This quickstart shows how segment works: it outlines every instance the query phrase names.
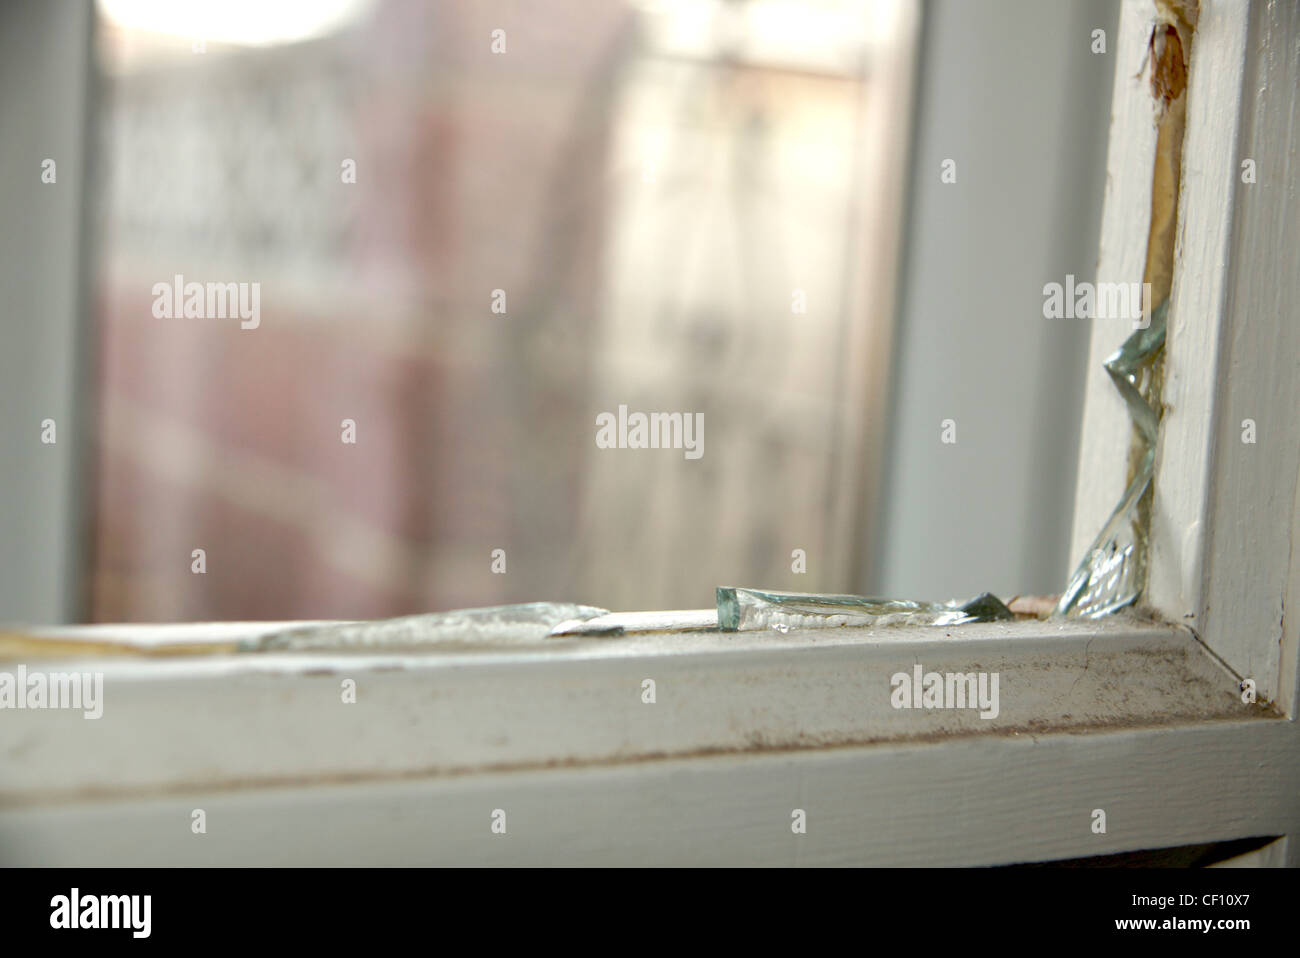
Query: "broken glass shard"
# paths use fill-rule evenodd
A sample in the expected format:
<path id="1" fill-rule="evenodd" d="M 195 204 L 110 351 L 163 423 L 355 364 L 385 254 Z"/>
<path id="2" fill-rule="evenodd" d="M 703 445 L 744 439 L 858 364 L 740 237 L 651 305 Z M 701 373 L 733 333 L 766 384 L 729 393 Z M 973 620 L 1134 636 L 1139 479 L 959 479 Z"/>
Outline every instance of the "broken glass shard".
<path id="1" fill-rule="evenodd" d="M 561 623 L 585 620 L 608 614 L 606 609 L 569 603 L 538 602 L 416 615 L 379 621 L 330 624 L 296 628 L 260 637 L 243 644 L 240 651 L 297 651 L 308 650 L 337 651 L 418 650 L 428 648 L 469 647 L 521 644 L 543 640 Z"/>
<path id="2" fill-rule="evenodd" d="M 1079 617 L 1096 618 L 1125 608 L 1137 599 L 1145 585 L 1147 545 L 1146 530 L 1135 520 L 1136 506 L 1149 486 L 1153 471 L 1154 451 L 1153 446 L 1145 453 L 1136 476 L 1074 573 L 1057 606 L 1057 613 Z"/>
<path id="3" fill-rule="evenodd" d="M 1013 613 L 996 597 L 986 592 L 965 603 L 940 603 L 829 594 L 808 594 L 725 587 L 716 590 L 719 627 L 724 631 L 745 631 L 771 629 L 782 632 L 798 629 L 849 626 L 922 625 L 950 625 L 1014 619 Z"/>
<path id="4" fill-rule="evenodd" d="M 576 636 L 616 637 L 631 634 L 662 632 L 713 631 L 717 630 L 717 615 L 715 609 L 635 612 L 616 612 L 585 619 L 568 620 L 558 625 L 550 632 L 553 637 Z"/>
<path id="5" fill-rule="evenodd" d="M 1141 450 L 1122 497 L 1073 574 L 1055 610 L 1058 615 L 1093 618 L 1113 613 L 1135 602 L 1145 587 L 1148 548 L 1147 529 L 1140 505 L 1151 484 L 1159 422 L 1159 379 L 1149 371 L 1163 349 L 1170 301 L 1166 298 L 1152 313 L 1150 325 L 1133 333 L 1104 365 L 1125 402 L 1133 424 L 1137 448 Z"/>

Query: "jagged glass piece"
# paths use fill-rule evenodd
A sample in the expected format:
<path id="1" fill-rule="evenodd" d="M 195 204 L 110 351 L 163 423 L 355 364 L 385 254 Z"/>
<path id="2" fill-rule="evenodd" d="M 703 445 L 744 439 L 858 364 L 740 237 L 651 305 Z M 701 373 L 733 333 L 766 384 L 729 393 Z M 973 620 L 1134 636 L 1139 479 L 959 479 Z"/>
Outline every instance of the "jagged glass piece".
<path id="1" fill-rule="evenodd" d="M 1138 506 L 1151 484 L 1159 422 L 1158 393 L 1149 402 L 1140 385 L 1141 375 L 1157 358 L 1164 346 L 1170 300 L 1166 298 L 1152 313 L 1150 325 L 1129 335 L 1118 351 L 1104 364 L 1128 408 L 1142 455 L 1117 506 L 1075 570 L 1056 607 L 1055 614 L 1094 619 L 1119 610 L 1135 602 L 1145 587 L 1149 537 Z"/>
<path id="2" fill-rule="evenodd" d="M 717 587 L 716 592 L 719 628 L 724 631 L 744 631 L 770 629 L 783 632 L 799 629 L 850 626 L 917 625 L 951 625 L 982 621 L 1008 620 L 1015 617 L 1000 600 L 987 592 L 965 603 L 939 603 L 830 594 L 808 594 L 725 587 Z"/>
<path id="3" fill-rule="evenodd" d="M 1101 617 L 1126 607 L 1136 601 L 1145 586 L 1147 547 L 1146 529 L 1134 519 L 1135 508 L 1151 482 L 1155 448 L 1149 448 L 1144 455 L 1137 474 L 1073 575 L 1057 606 L 1056 613 L 1089 618 Z"/>
<path id="4" fill-rule="evenodd" d="M 426 648 L 467 647 L 518 644 L 544 640 L 556 626 L 564 622 L 588 619 L 608 614 L 606 609 L 569 603 L 538 602 L 425 614 L 382 620 L 300 627 L 260 637 L 241 644 L 240 651 L 281 651 L 418 650 Z"/>

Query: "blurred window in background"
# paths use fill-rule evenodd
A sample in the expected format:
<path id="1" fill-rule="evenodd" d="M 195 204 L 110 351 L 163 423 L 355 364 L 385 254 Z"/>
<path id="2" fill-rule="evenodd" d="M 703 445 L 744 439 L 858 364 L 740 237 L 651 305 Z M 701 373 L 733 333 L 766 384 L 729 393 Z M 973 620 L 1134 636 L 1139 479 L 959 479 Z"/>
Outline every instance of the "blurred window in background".
<path id="1" fill-rule="evenodd" d="M 92 480 L 91 619 L 100 621 L 370 617 L 538 599 L 576 600 L 615 608 L 708 607 L 719 583 L 821 591 L 854 591 L 880 476 L 918 13 L 908 0 L 480 3 L 476 2 L 172 3 L 100 0 L 97 43 L 103 75 L 95 298 L 99 427 Z M 702 452 L 597 448 L 596 417 L 619 410 L 703 415 Z M 155 285 L 172 287 L 178 282 L 258 284 L 258 319 L 157 317 Z"/>

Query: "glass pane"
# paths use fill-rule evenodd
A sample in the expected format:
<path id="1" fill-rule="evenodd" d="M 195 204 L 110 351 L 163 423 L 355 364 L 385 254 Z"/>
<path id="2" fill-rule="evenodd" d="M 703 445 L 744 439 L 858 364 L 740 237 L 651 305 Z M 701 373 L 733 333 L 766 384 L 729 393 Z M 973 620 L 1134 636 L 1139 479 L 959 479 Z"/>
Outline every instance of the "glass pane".
<path id="1" fill-rule="evenodd" d="M 92 618 L 100 621 L 368 617 L 533 600 L 579 601 L 609 608 L 709 607 L 717 584 L 855 592 L 862 523 L 877 485 L 916 13 L 906 0 L 583 3 L 390 2 L 163 4 L 102 0 L 98 41 L 104 77 L 96 283 L 99 425 L 93 488 Z"/>

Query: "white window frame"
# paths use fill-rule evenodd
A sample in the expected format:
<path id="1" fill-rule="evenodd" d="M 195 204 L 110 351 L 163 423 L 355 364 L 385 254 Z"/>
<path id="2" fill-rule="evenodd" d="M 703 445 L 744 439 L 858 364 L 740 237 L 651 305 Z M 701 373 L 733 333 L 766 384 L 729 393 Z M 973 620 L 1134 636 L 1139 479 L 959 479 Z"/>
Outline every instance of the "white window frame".
<path id="1" fill-rule="evenodd" d="M 1125 615 L 1098 622 L 1024 622 L 939 628 L 557 640 L 540 649 L 412 654 L 304 654 L 102 659 L 93 666 L 105 673 L 105 718 L 93 723 L 72 712 L 9 712 L 0 723 L 0 845 L 9 864 L 789 864 L 980 865 L 1073 858 L 1242 838 L 1278 837 L 1254 863 L 1300 865 L 1300 731 L 1296 726 L 1298 615 L 1281 617 L 1280 608 L 1300 609 L 1300 513 L 1296 500 L 1300 453 L 1287 417 L 1300 408 L 1300 329 L 1281 311 L 1296 302 L 1300 217 L 1284 164 L 1297 145 L 1275 100 L 1300 88 L 1291 48 L 1300 32 L 1294 6 L 1203 1 L 1193 55 L 1162 433 L 1158 452 L 1149 604 L 1160 616 Z M 1142 271 L 1154 141 L 1149 94 L 1137 71 L 1154 13 L 1151 0 L 1126 0 L 1121 17 L 1099 280 L 1130 281 Z M 1129 330 L 1098 323 L 1093 333 L 1072 554 L 1077 557 L 1118 499 L 1131 427 L 1099 365 Z M 1001 713 L 987 721 L 968 711 L 894 710 L 889 676 L 920 663 L 928 671 L 998 671 Z M 135 641 L 256 635 L 272 625 L 123 627 Z M 1235 421 L 1256 419 L 1259 442 L 1241 445 Z M 1242 702 L 1241 680 L 1252 679 L 1269 706 Z M 1240 159 L 1254 158 L 1260 181 L 1241 184 Z M 206 811 L 209 835 L 191 834 L 193 809 Z M 342 680 L 356 680 L 357 704 L 341 704 Z M 70 630 L 87 639 L 122 630 L 103 626 Z M 489 829 L 496 809 L 508 813 L 507 835 Z M 807 833 L 791 832 L 794 810 L 806 811 Z M 644 679 L 655 679 L 655 704 L 643 702 Z"/>
<path id="2" fill-rule="evenodd" d="M 1264 5 L 1205 0 L 1198 23 L 1189 78 L 1187 127 L 1163 400 L 1166 409 L 1157 450 L 1150 579 L 1145 601 L 1168 621 L 1186 623 L 1233 670 L 1256 681 L 1262 694 L 1292 715 L 1296 704 L 1297 616 L 1283 617 L 1300 599 L 1300 566 L 1291 557 L 1300 534 L 1296 479 L 1300 466 L 1295 417 L 1300 405 L 1300 378 L 1294 373 L 1300 333 L 1290 320 L 1299 284 L 1297 211 L 1289 193 L 1288 151 L 1296 147 L 1279 99 L 1289 103 L 1296 88 L 1296 64 L 1278 52 L 1297 29 L 1293 10 L 1265 10 Z M 1155 138 L 1149 95 L 1129 70 L 1142 62 L 1142 40 L 1154 15 L 1153 3 L 1129 1 L 1122 10 L 1098 280 L 1113 281 L 1142 274 Z M 1130 330 L 1119 324 L 1097 324 L 1092 341 L 1071 553 L 1081 555 L 1119 497 L 1126 478 L 1114 455 L 1130 429 L 1128 415 L 1101 366 Z M 1241 443 L 1242 420 L 1250 418 L 1265 437 L 1252 446 Z M 1265 179 L 1244 185 L 1240 163 L 1252 158 Z"/>

